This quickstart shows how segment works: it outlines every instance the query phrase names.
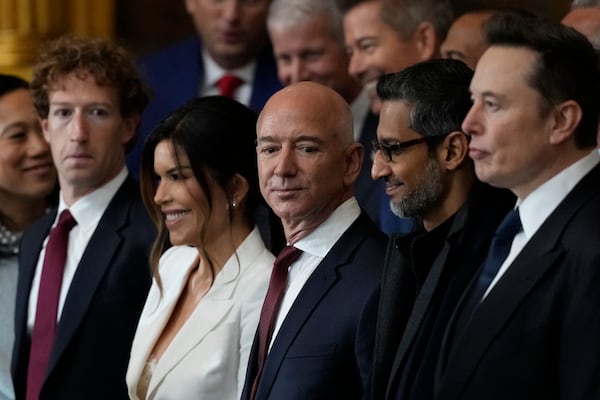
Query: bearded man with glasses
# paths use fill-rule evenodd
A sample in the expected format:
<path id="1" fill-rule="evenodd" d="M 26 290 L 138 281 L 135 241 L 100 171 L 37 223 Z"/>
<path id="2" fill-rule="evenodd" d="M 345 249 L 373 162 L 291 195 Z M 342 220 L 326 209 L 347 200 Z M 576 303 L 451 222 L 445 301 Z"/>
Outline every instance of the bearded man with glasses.
<path id="1" fill-rule="evenodd" d="M 514 197 L 507 191 L 494 188 L 478 181 L 475 175 L 473 163 L 469 158 L 469 137 L 462 132 L 461 124 L 471 106 L 469 86 L 473 73 L 464 63 L 454 60 L 431 60 L 414 65 L 398 73 L 381 76 L 377 86 L 377 93 L 382 102 L 377 138 L 373 143 L 375 154 L 372 170 L 372 179 L 384 179 L 392 211 L 399 216 L 413 218 L 420 222 L 419 228 L 408 234 L 393 234 L 388 242 L 377 327 L 371 387 L 373 399 L 432 399 L 435 370 L 445 326 L 458 300 L 484 259 L 495 229 L 514 203 Z"/>

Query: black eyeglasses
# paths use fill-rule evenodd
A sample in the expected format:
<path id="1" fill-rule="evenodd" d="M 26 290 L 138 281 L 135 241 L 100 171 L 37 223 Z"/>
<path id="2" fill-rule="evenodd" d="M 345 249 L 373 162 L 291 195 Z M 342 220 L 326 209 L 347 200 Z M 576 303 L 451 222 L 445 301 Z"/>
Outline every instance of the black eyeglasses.
<path id="1" fill-rule="evenodd" d="M 438 135 L 436 136 L 424 136 L 420 138 L 410 140 L 402 142 L 383 143 L 378 141 L 375 139 L 372 140 L 372 146 L 375 152 L 380 151 L 383 158 L 385 162 L 391 162 L 394 157 L 400 155 L 409 148 L 418 144 L 426 142 L 427 143 L 431 143 L 440 140 L 448 135 Z"/>

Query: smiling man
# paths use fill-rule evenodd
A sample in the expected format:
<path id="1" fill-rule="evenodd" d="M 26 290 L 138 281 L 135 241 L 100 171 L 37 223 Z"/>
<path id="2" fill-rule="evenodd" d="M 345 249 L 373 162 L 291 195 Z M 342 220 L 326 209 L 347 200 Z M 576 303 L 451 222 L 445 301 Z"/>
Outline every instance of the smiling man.
<path id="1" fill-rule="evenodd" d="M 424 400 L 433 398 L 433 379 L 444 329 L 455 304 L 482 261 L 496 225 L 514 202 L 514 197 L 507 191 L 495 189 L 476 180 L 472 161 L 468 157 L 468 137 L 461 131 L 461 123 L 471 104 L 468 88 L 473 72 L 464 63 L 454 60 L 434 60 L 416 64 L 399 73 L 384 75 L 376 87 L 382 104 L 375 148 L 376 153 L 372 171 L 373 179 L 384 179 L 392 210 L 399 216 L 415 218 L 421 222 L 421 228 L 409 234 L 393 234 L 388 243 L 377 326 L 371 398 L 378 399 L 407 399 Z"/>

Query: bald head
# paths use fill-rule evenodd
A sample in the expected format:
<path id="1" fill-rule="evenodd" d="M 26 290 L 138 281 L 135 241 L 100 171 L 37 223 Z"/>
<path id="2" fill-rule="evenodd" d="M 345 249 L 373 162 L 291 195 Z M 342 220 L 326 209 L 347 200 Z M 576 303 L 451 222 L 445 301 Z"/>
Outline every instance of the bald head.
<path id="1" fill-rule="evenodd" d="M 589 6 L 587 7 L 574 8 L 562 18 L 562 23 L 573 28 L 588 38 L 592 44 L 596 49 L 600 49 L 600 7 Z"/>
<path id="2" fill-rule="evenodd" d="M 332 214 L 336 208 L 353 196 L 353 184 L 359 173 L 363 157 L 362 146 L 353 141 L 352 113 L 347 103 L 335 90 L 314 82 L 304 81 L 289 86 L 275 93 L 264 106 L 257 124 L 257 159 L 261 192 L 266 201 L 281 219 L 288 242 L 293 243 L 314 230 Z"/>
<path id="3" fill-rule="evenodd" d="M 342 96 L 332 89 L 319 83 L 308 81 L 302 81 L 286 87 L 276 93 L 268 100 L 259 116 L 258 125 L 258 131 L 262 125 L 276 117 L 284 115 L 298 115 L 307 122 L 312 122 L 325 128 L 328 133 L 334 135 L 344 146 L 353 143 L 353 119 L 351 110 L 347 103 Z"/>
<path id="4" fill-rule="evenodd" d="M 483 23 L 494 13 L 490 11 L 477 11 L 464 14 L 456 19 L 452 24 L 444 41 L 441 46 L 441 53 L 443 58 L 447 58 L 456 59 L 462 61 L 470 67 L 474 69 L 480 57 L 487 47 L 482 31 Z"/>

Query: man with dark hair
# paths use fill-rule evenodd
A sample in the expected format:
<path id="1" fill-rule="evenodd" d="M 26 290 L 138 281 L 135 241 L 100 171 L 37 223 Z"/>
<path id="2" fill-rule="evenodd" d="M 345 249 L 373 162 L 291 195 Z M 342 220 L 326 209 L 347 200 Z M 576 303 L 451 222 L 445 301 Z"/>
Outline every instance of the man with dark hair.
<path id="1" fill-rule="evenodd" d="M 99 39 L 88 39 L 66 36 L 51 42 L 42 49 L 34 69 L 31 86 L 44 137 L 49 144 L 58 175 L 60 190 L 58 209 L 48 214 L 24 233 L 21 243 L 15 317 L 15 343 L 13 351 L 12 370 L 16 399 L 64 400 L 97 399 L 128 399 L 125 377 L 133 335 L 150 285 L 149 256 L 156 230 L 145 212 L 137 185 L 125 167 L 125 154 L 135 137 L 136 128 L 149 97 L 136 69 L 133 59 L 124 49 Z"/>
<path id="2" fill-rule="evenodd" d="M 514 197 L 507 191 L 493 188 L 477 181 L 472 162 L 468 157 L 469 138 L 462 132 L 460 126 L 471 105 L 468 89 L 473 71 L 462 62 L 454 60 L 433 60 L 416 64 L 398 73 L 385 75 L 379 81 L 377 89 L 382 105 L 375 149 L 376 153 L 372 171 L 373 179 L 384 179 L 392 210 L 399 216 L 414 218 L 420 222 L 420 228 L 409 234 L 395 234 L 388 242 L 377 328 L 372 385 L 372 399 L 410 399 L 421 400 L 433 398 L 433 379 L 443 332 L 454 306 L 483 259 L 495 227 L 514 202 Z"/>
<path id="3" fill-rule="evenodd" d="M 465 293 L 449 323 L 442 347 L 436 380 L 436 399 L 600 399 L 600 289 L 600 229 L 597 224 L 600 219 L 600 157 L 595 150 L 600 90 L 597 53 L 587 39 L 573 29 L 541 18 L 503 15 L 492 17 L 486 27 L 486 38 L 490 46 L 480 59 L 470 87 L 473 104 L 463 124 L 463 130 L 472 137 L 469 149 L 479 179 L 494 186 L 510 189 L 518 198 L 516 208 L 503 220 L 479 273 Z"/>

